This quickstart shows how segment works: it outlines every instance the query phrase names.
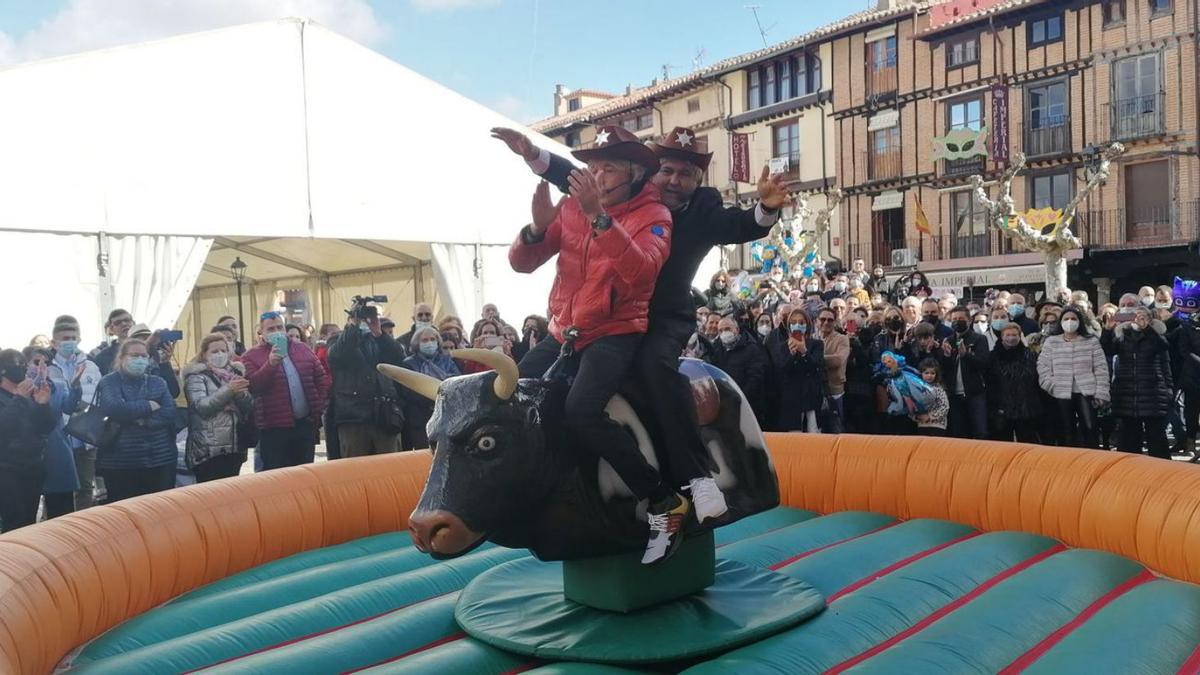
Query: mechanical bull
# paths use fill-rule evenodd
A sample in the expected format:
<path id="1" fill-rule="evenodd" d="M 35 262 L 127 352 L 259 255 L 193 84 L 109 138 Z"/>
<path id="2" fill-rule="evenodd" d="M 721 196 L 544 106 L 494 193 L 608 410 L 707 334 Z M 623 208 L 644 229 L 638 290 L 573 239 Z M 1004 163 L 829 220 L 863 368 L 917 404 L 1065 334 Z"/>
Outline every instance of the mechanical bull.
<path id="1" fill-rule="evenodd" d="M 487 350 L 467 349 L 450 352 L 455 359 L 477 361 L 494 370 L 442 381 L 404 368 L 380 364 L 379 371 L 435 404 L 427 429 L 433 461 L 422 496 L 409 521 L 414 545 L 438 559 L 463 555 L 486 540 L 511 548 L 528 548 L 541 560 L 564 560 L 643 550 L 647 534 L 644 502 L 639 503 L 607 462 L 582 452 L 563 426 L 563 403 L 569 383 L 564 377 L 518 380 L 517 364 L 504 354 Z M 679 371 L 690 379 L 704 447 L 696 450 L 727 499 L 728 512 L 699 526 L 691 515 L 685 532 L 695 534 L 778 505 L 779 493 L 775 472 L 753 412 L 736 383 L 724 372 L 700 361 L 683 358 Z M 659 466 L 652 438 L 658 433 L 623 395 L 616 395 L 606 411 L 633 436 L 651 464 Z M 669 466 L 662 473 L 670 479 Z"/>

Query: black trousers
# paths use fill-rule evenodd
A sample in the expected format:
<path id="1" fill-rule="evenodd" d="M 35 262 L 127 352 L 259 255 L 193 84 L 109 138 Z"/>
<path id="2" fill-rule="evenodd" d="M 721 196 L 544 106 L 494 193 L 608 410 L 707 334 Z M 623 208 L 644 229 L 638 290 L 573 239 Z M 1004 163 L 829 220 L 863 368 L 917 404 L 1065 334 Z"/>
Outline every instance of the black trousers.
<path id="1" fill-rule="evenodd" d="M 1014 441 L 1014 436 L 1016 442 L 1038 444 L 1041 439 L 1040 429 L 1042 422 L 1042 418 L 1032 418 L 1027 420 L 993 419 L 991 424 L 990 435 L 991 440 L 1010 442 Z"/>
<path id="2" fill-rule="evenodd" d="M 41 494 L 40 490 L 44 480 L 44 467 L 38 466 L 22 470 L 5 467 L 0 469 L 0 532 L 6 532 L 35 523 Z"/>
<path id="3" fill-rule="evenodd" d="M 309 418 L 294 421 L 293 427 L 264 429 L 259 430 L 259 452 L 262 458 L 262 471 L 313 463 L 315 455 L 314 426 Z"/>
<path id="4" fill-rule="evenodd" d="M 563 423 L 585 451 L 607 461 L 635 495 L 640 499 L 661 497 L 668 493 L 656 469 L 649 464 L 629 433 L 609 417 L 605 410 L 607 403 L 617 393 L 634 361 L 634 355 L 643 336 L 635 334 L 602 337 L 574 354 L 577 367 L 575 379 L 566 397 Z M 519 365 L 520 377 L 540 378 L 558 357 L 561 344 L 552 337 L 547 337 L 526 354 Z"/>
<path id="5" fill-rule="evenodd" d="M 1187 438 L 1196 438 L 1200 429 L 1200 391 L 1192 391 L 1184 390 L 1183 393 L 1184 404 L 1183 419 L 1185 425 Z"/>
<path id="6" fill-rule="evenodd" d="M 45 518 L 47 520 L 71 513 L 75 511 L 75 491 L 68 492 L 44 493 L 45 513 Z"/>
<path id="7" fill-rule="evenodd" d="M 107 503 L 111 504 L 132 497 L 168 490 L 175 487 L 176 475 L 176 464 L 169 464 L 158 467 L 130 469 L 102 469 L 98 472 L 103 477 L 107 493 Z"/>
<path id="8" fill-rule="evenodd" d="M 195 467 L 193 471 L 198 483 L 200 483 L 237 476 L 246 460 L 246 454 L 238 453 L 221 455 L 211 458 Z"/>
<path id="9" fill-rule="evenodd" d="M 1067 446 L 1094 449 L 1099 449 L 1098 425 L 1094 407 L 1090 398 L 1078 393 L 1072 395 L 1071 399 L 1055 399 L 1059 422 L 1062 426 L 1062 445 Z"/>
<path id="10" fill-rule="evenodd" d="M 1157 458 L 1171 460 L 1171 455 L 1166 435 L 1166 417 L 1121 417 L 1120 423 L 1119 439 L 1117 449 L 1125 453 L 1141 454 L 1143 447 L 1148 448 L 1150 456 Z"/>

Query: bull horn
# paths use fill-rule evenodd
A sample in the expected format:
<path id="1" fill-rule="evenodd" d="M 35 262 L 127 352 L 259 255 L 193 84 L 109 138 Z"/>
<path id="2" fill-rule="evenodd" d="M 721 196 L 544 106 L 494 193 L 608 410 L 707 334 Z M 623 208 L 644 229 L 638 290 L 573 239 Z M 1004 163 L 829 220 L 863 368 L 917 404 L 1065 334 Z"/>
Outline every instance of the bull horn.
<path id="1" fill-rule="evenodd" d="M 438 379 L 416 371 L 388 364 L 377 364 L 378 372 L 420 395 L 432 400 L 436 400 L 438 395 L 438 389 L 441 383 Z"/>
<path id="2" fill-rule="evenodd" d="M 490 350 L 471 348 L 451 350 L 450 354 L 453 358 L 472 361 L 488 366 L 497 372 L 497 377 L 494 383 L 494 391 L 498 399 L 505 401 L 510 399 L 516 389 L 519 376 L 517 364 L 512 358 L 502 353 Z"/>

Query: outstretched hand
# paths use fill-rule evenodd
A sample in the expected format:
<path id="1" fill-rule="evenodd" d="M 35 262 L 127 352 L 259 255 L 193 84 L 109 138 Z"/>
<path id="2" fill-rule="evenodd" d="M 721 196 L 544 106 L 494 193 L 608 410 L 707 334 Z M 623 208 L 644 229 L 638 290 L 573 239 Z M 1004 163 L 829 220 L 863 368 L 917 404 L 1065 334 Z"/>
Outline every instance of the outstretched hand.
<path id="1" fill-rule="evenodd" d="M 536 188 L 532 201 L 532 223 L 530 227 L 531 235 L 538 236 L 544 234 L 557 215 L 565 198 L 560 199 L 557 203 L 553 203 L 550 198 L 549 185 L 546 181 L 541 181 Z"/>
<path id="2" fill-rule="evenodd" d="M 789 198 L 783 174 L 770 175 L 769 166 L 764 166 L 758 182 L 757 188 L 761 205 L 766 209 L 777 210 L 794 201 Z"/>
<path id="3" fill-rule="evenodd" d="M 504 142 L 514 154 L 519 155 L 527 161 L 531 161 L 536 160 L 539 154 L 538 150 L 527 136 L 516 130 L 503 127 L 496 127 L 491 129 L 491 136 Z"/>
<path id="4" fill-rule="evenodd" d="M 603 212 L 600 200 L 600 187 L 594 175 L 589 171 L 576 169 L 570 173 L 568 180 L 570 187 L 570 195 L 576 198 L 583 213 L 589 221 L 593 220 Z"/>

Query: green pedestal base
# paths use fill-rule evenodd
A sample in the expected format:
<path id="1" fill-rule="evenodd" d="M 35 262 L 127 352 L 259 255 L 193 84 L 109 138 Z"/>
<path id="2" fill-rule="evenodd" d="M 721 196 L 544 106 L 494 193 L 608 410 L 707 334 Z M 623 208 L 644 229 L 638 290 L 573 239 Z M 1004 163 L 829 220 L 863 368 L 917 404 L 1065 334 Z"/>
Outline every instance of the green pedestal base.
<path id="1" fill-rule="evenodd" d="M 542 562 L 529 558 L 504 563 L 475 577 L 459 595 L 454 618 L 469 636 L 503 650 L 546 660 L 560 660 L 615 664 L 640 664 L 676 662 L 721 652 L 761 639 L 802 622 L 824 609 L 824 598 L 809 585 L 783 574 L 727 560 L 715 562 L 715 583 L 699 592 L 627 613 L 597 609 L 564 598 L 562 564 Z"/>
<path id="2" fill-rule="evenodd" d="M 702 534 L 684 541 L 674 555 L 666 560 L 653 565 L 641 564 L 641 553 L 631 553 L 562 562 L 563 592 L 567 599 L 597 609 L 626 613 L 700 592 L 714 583 L 715 545 L 712 531 Z"/>

